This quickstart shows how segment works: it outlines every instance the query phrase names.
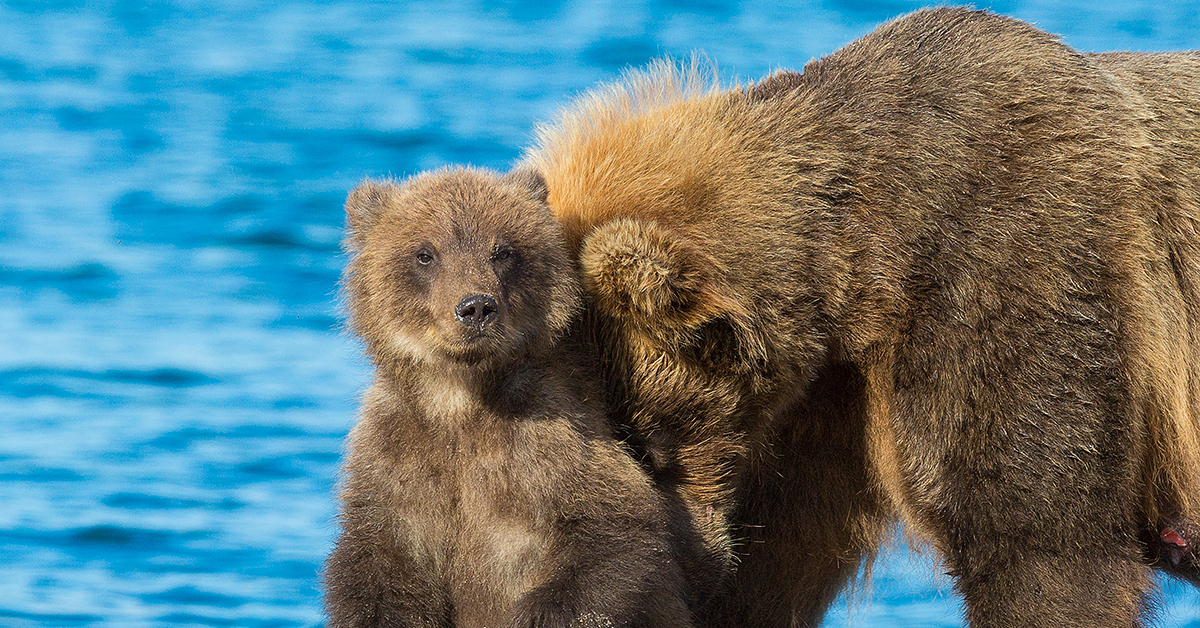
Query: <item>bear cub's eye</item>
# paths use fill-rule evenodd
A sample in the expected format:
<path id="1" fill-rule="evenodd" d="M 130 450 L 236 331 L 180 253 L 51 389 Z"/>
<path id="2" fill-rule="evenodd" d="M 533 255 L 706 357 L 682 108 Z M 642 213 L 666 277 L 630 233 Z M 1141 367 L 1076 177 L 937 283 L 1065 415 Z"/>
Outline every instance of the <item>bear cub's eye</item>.
<path id="1" fill-rule="evenodd" d="M 497 246 L 493 253 L 492 257 L 493 261 L 498 261 L 515 260 L 517 256 L 516 250 L 510 246 L 506 245 Z"/>
<path id="2" fill-rule="evenodd" d="M 432 252 L 429 249 L 423 248 L 418 250 L 415 256 L 419 264 L 426 266 L 433 262 L 434 256 Z"/>

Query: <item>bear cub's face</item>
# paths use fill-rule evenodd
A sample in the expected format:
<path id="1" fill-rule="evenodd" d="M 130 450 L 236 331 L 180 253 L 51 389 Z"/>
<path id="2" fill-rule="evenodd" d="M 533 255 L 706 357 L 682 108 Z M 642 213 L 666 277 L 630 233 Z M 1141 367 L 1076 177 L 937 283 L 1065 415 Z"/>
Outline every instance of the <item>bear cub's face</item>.
<path id="1" fill-rule="evenodd" d="M 347 202 L 348 228 L 346 247 L 352 257 L 344 280 L 353 324 L 377 362 L 408 361 L 490 367 L 501 365 L 558 338 L 579 310 L 579 288 L 575 270 L 568 257 L 562 231 L 545 204 L 545 185 L 533 172 L 517 172 L 502 176 L 481 170 L 453 169 L 420 175 L 401 183 L 364 182 L 352 192 Z"/>

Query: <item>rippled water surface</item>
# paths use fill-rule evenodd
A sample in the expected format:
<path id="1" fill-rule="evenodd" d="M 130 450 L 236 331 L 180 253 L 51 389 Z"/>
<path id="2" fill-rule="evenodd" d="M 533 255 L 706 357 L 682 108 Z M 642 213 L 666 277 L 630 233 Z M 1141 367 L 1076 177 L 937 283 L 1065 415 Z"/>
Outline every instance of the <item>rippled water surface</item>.
<path id="1" fill-rule="evenodd" d="M 755 2 L 589 2 L 252 3 L 238 2 L 9 2 L 0 4 L 0 551 L 0 626 L 313 626 L 321 624 L 317 570 L 335 535 L 333 493 L 340 449 L 368 374 L 356 344 L 341 333 L 335 290 L 343 259 L 338 247 L 345 191 L 366 176 L 403 175 L 453 162 L 505 168 L 527 142 L 533 126 L 583 89 L 656 56 L 706 50 L 729 78 L 752 78 L 778 67 L 797 68 L 919 4 L 886 0 L 803 3 L 783 8 Z M 997 2 L 991 8 L 1039 23 L 1083 50 L 1200 48 L 1200 12 L 1196 5 L 1101 0 L 1075 3 Z M 898 548 L 885 555 L 874 580 L 832 611 L 827 626 L 960 626 L 961 608 L 937 565 Z M 1197 594 L 1168 584 L 1163 626 L 1200 626 Z"/>

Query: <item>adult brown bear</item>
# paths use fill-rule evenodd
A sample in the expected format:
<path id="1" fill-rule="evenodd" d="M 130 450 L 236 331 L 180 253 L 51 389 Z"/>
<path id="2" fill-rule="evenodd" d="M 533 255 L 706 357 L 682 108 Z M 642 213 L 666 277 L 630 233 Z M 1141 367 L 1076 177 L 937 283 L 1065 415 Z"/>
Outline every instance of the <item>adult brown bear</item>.
<path id="1" fill-rule="evenodd" d="M 1196 581 L 1200 488 L 1200 54 L 1081 54 L 1027 24 L 983 12 L 939 8 L 902 17 L 797 73 L 780 72 L 750 86 L 721 91 L 700 73 L 659 64 L 584 99 L 543 131 L 520 167 L 539 169 L 549 182 L 549 202 L 579 258 L 604 343 L 611 391 L 663 486 L 687 499 L 713 553 L 727 556 L 728 587 L 711 616 L 717 626 L 811 626 L 897 518 L 943 554 L 974 626 L 1134 626 L 1144 619 L 1153 566 Z"/>

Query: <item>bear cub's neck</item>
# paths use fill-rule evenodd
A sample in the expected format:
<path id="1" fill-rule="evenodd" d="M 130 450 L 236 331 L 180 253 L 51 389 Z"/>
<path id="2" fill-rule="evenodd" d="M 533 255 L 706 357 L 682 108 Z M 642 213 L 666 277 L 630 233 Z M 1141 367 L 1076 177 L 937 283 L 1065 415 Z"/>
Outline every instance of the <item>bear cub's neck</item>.
<path id="1" fill-rule="evenodd" d="M 416 418 L 423 418 L 435 426 L 457 428 L 476 433 L 511 427 L 511 422 L 539 418 L 532 415 L 545 406 L 541 401 L 549 395 L 561 397 L 571 394 L 562 375 L 556 372 L 558 368 L 566 368 L 571 359 L 566 352 L 552 348 L 533 355 L 523 355 L 501 362 L 470 364 L 450 360 L 430 361 L 407 361 L 379 374 L 388 387 L 392 387 L 414 412 Z"/>

